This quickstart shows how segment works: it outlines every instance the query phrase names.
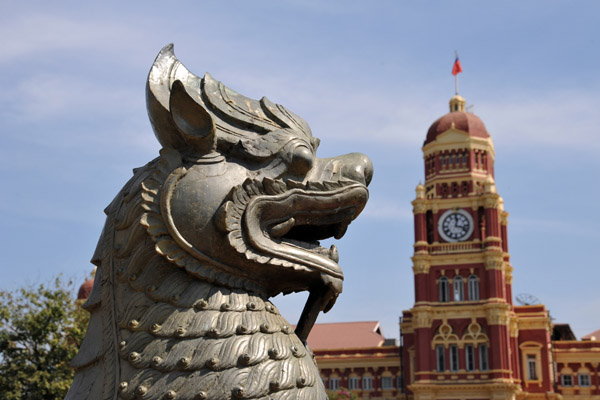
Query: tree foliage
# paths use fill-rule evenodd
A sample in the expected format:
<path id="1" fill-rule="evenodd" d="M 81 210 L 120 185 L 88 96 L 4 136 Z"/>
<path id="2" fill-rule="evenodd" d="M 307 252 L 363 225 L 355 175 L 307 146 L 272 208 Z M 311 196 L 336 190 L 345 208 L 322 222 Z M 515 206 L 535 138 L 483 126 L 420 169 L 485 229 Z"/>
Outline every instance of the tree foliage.
<path id="1" fill-rule="evenodd" d="M 327 391 L 328 396 L 329 400 L 354 400 L 358 399 L 358 397 L 356 393 L 344 388 L 341 388 L 333 392 L 332 390 Z"/>
<path id="2" fill-rule="evenodd" d="M 40 400 L 63 399 L 73 379 L 74 372 L 68 362 L 75 356 L 84 336 L 89 315 L 73 297 L 74 291 L 72 282 L 64 283 L 59 276 L 52 284 L 22 288 L 12 292 L 0 291 L 0 398 L 4 400 Z"/>

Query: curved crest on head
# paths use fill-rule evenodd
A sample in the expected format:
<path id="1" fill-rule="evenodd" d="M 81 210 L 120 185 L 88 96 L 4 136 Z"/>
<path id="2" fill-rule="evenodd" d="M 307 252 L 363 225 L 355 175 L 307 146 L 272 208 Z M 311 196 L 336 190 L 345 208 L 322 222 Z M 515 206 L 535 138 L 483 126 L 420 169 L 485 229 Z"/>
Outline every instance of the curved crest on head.
<path id="1" fill-rule="evenodd" d="M 175 56 L 173 44 L 169 44 L 160 51 L 149 72 L 146 88 L 146 98 L 148 114 L 155 134 L 162 146 L 177 149 L 192 148 L 203 153 L 209 152 L 214 148 L 215 140 L 215 128 L 211 116 L 204 107 L 201 101 L 201 78 L 191 73 Z"/>

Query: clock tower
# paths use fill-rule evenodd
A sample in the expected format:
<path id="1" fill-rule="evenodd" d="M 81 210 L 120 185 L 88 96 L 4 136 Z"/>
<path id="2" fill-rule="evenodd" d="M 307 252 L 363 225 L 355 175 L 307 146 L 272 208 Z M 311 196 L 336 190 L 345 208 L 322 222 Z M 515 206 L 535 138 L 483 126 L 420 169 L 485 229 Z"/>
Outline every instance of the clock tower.
<path id="1" fill-rule="evenodd" d="M 415 300 L 413 308 L 404 312 L 401 324 L 403 345 L 404 379 L 408 396 L 415 399 L 515 399 L 521 393 L 517 319 L 512 302 L 512 274 L 507 243 L 507 214 L 503 208 L 503 200 L 497 192 L 494 177 L 494 146 L 483 122 L 475 115 L 465 111 L 465 99 L 456 94 L 450 101 L 450 112 L 432 123 L 423 146 L 425 181 L 417 186 L 413 206 L 415 237 L 413 261 Z"/>

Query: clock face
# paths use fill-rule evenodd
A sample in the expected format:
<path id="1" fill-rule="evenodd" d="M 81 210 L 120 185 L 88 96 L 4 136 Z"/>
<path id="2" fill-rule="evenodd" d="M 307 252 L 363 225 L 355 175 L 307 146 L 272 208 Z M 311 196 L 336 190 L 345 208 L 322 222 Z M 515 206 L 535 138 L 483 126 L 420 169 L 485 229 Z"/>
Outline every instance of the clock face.
<path id="1" fill-rule="evenodd" d="M 440 218 L 438 224 L 438 231 L 442 238 L 448 242 L 455 242 L 467 240 L 472 234 L 474 226 L 472 216 L 467 211 L 460 209 L 456 210 L 447 210 Z"/>

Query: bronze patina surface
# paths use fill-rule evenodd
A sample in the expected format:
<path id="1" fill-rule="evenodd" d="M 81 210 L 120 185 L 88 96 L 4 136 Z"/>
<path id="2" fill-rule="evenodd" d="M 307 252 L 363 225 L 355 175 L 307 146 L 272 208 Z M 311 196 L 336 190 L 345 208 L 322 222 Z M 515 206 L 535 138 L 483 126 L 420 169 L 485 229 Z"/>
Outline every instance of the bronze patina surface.
<path id="1" fill-rule="evenodd" d="M 313 137 L 307 123 L 289 110 L 264 98 L 259 101 L 243 97 L 206 74 L 203 78 L 193 75 L 177 60 L 170 44 L 160 52 L 149 74 L 146 91 L 148 112 L 155 134 L 162 146 L 160 156 L 138 170 L 106 209 L 107 219 L 92 261 L 99 267 L 93 289 L 85 307 L 91 314 L 87 335 L 73 364 L 78 371 L 66 399 L 214 399 L 327 399 L 325 391 L 310 350 L 303 344 L 320 311 L 329 311 L 342 289 L 343 276 L 335 246 L 328 249 L 320 246 L 318 240 L 342 237 L 351 221 L 358 216 L 366 204 L 373 165 L 367 157 L 358 153 L 325 159 L 315 157 L 319 140 Z M 268 299 L 276 294 L 309 290 L 309 298 L 295 332 Z"/>

